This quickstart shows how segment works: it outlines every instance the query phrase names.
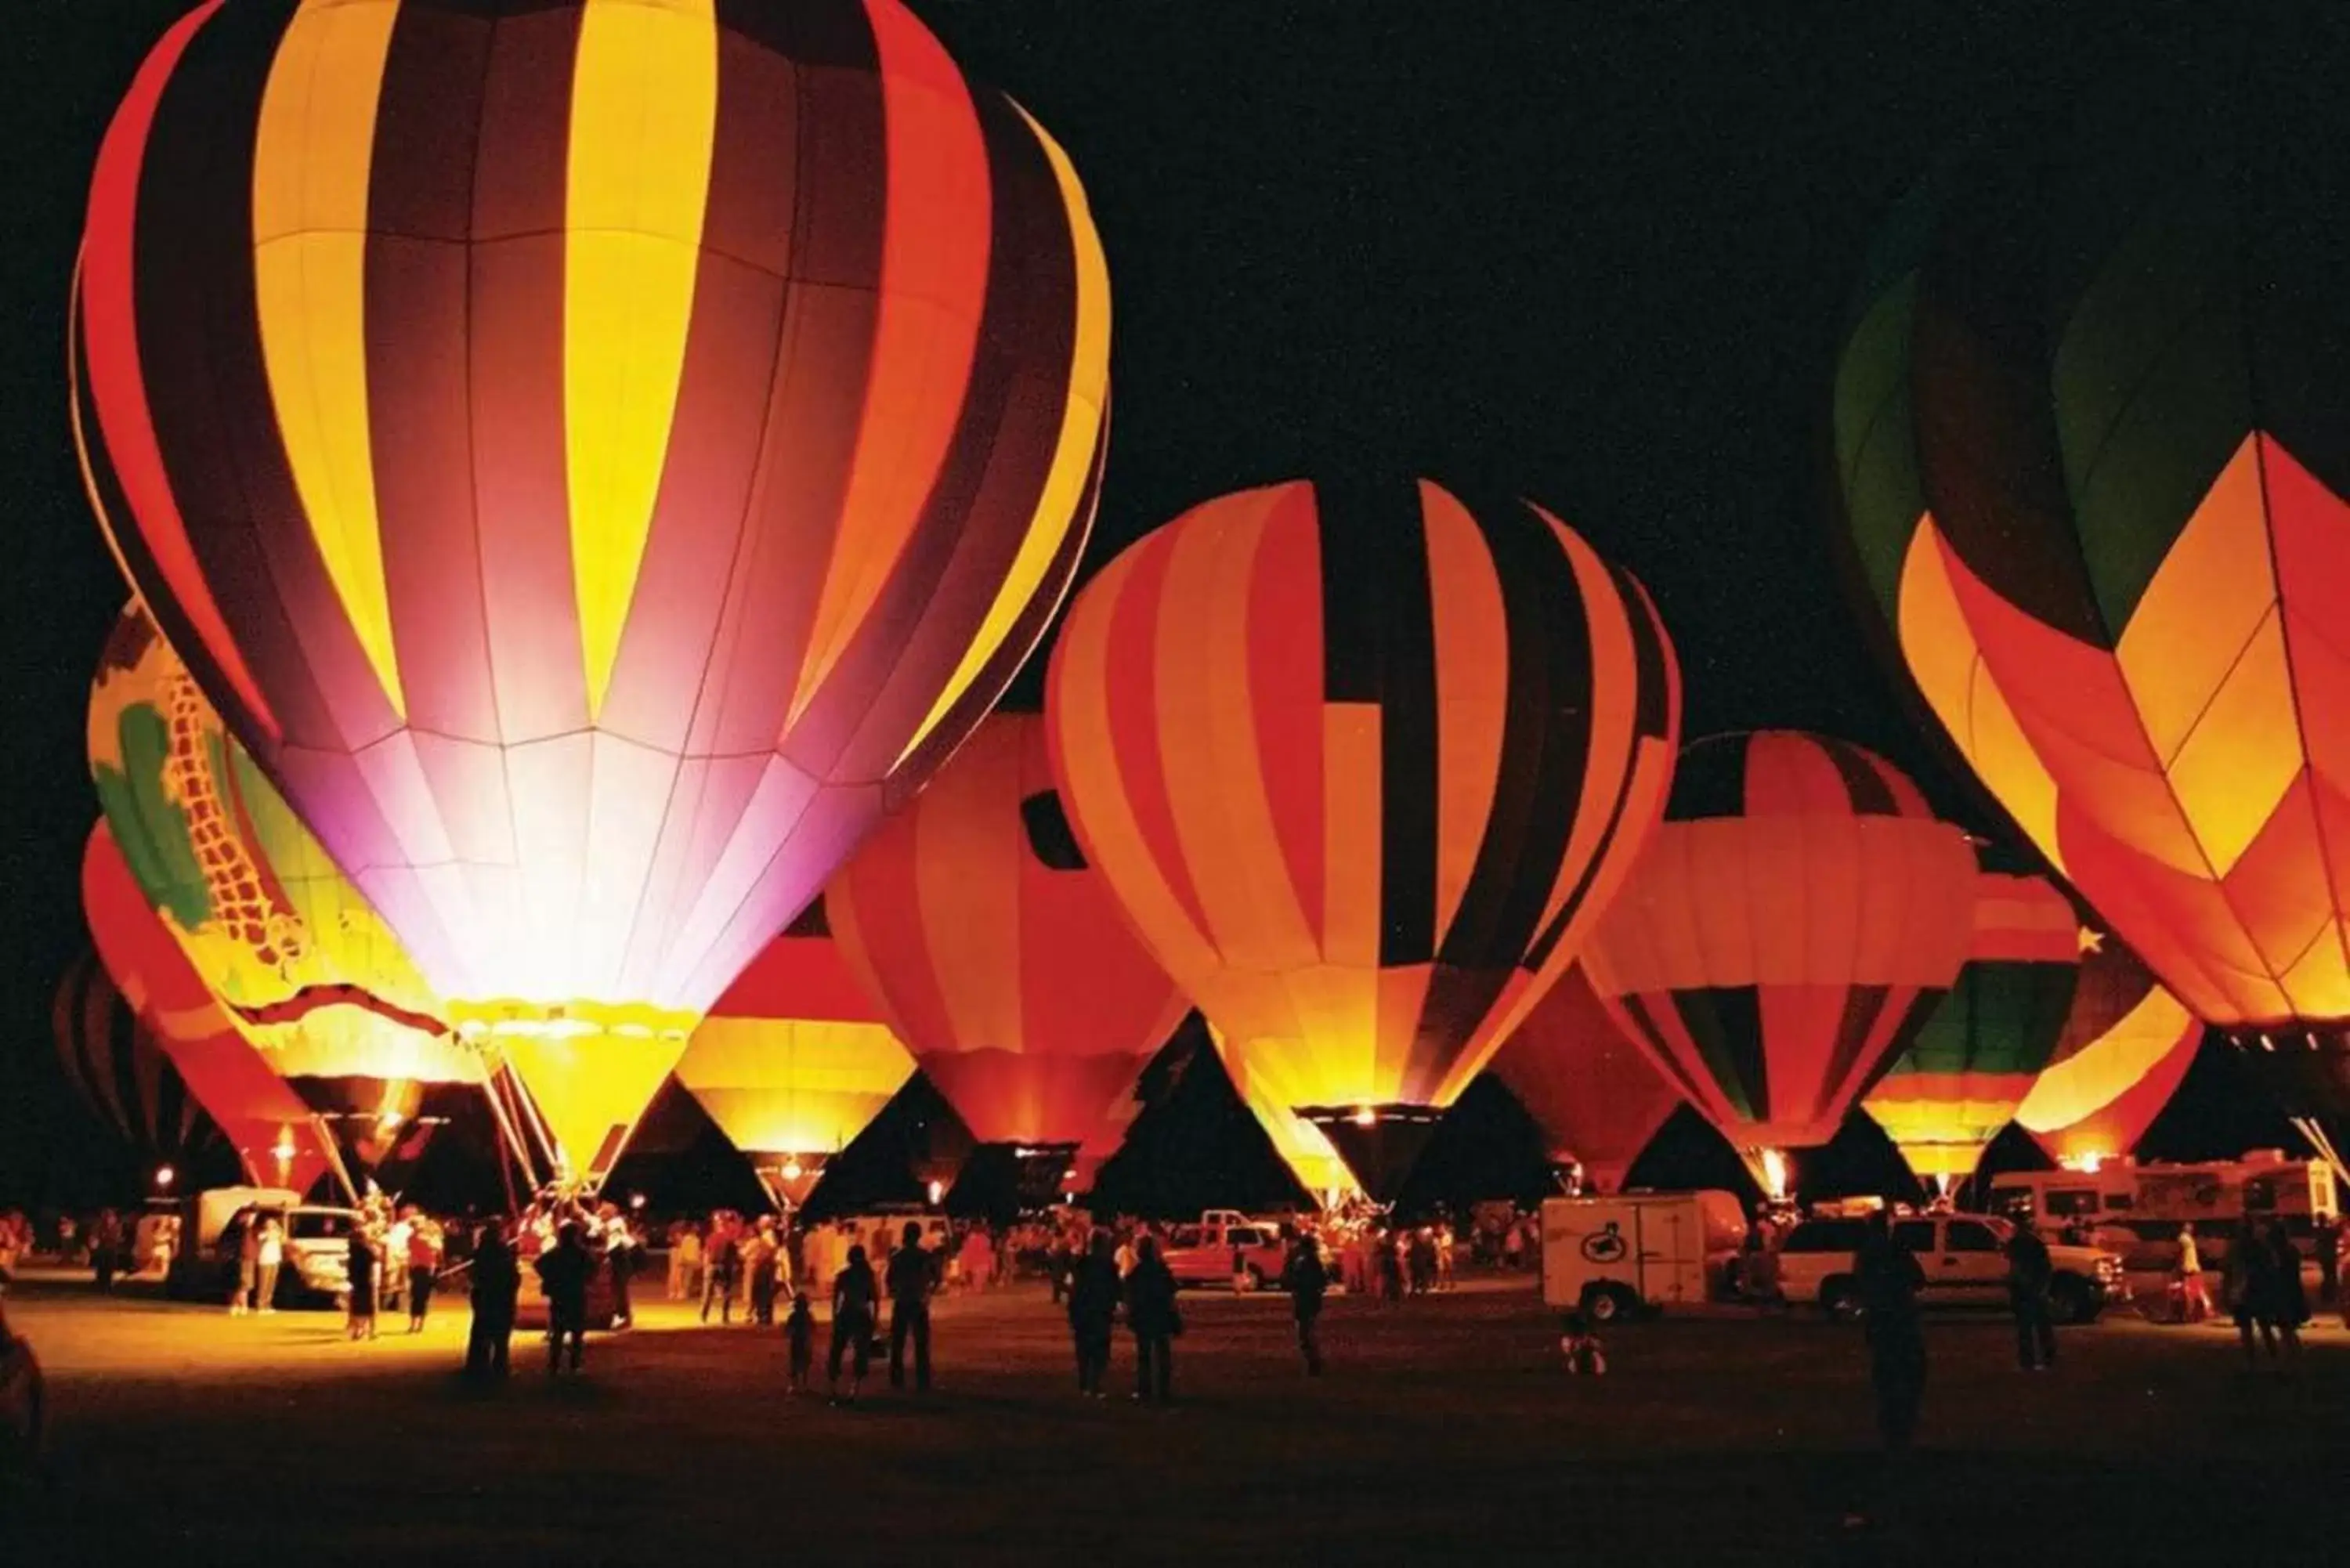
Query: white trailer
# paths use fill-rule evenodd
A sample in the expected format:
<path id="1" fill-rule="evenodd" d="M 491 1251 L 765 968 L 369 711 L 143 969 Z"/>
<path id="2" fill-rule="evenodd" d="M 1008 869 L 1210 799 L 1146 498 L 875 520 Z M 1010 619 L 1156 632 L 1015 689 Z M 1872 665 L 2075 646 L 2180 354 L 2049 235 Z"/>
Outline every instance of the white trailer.
<path id="1" fill-rule="evenodd" d="M 1703 1303 L 1718 1293 L 1748 1230 L 1742 1203 L 1729 1191 L 1707 1191 L 1553 1198 L 1542 1209 L 1542 1273 L 1544 1302 L 1553 1307 L 1578 1307 L 1596 1322 L 1610 1321 L 1634 1311 Z"/>

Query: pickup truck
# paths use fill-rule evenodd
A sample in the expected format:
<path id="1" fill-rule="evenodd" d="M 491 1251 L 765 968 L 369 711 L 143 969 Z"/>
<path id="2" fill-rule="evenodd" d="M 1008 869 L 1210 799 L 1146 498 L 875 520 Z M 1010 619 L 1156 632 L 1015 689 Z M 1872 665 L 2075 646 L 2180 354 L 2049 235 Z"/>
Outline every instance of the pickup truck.
<path id="1" fill-rule="evenodd" d="M 1178 1286 L 1220 1286 L 1231 1289 L 1236 1279 L 1232 1258 L 1237 1248 L 1243 1262 L 1238 1277 L 1249 1290 L 1279 1285 L 1288 1250 L 1277 1229 L 1270 1224 L 1219 1219 L 1200 1223 L 1177 1225 L 1169 1231 L 1161 1254 Z"/>
<path id="2" fill-rule="evenodd" d="M 1894 1242 L 1915 1254 L 1927 1282 L 1919 1304 L 2005 1306 L 2008 1300 L 2005 1247 L 2013 1229 L 2008 1220 L 1990 1216 L 1953 1214 L 1899 1217 L 1891 1221 Z M 1805 1220 L 1790 1231 L 1779 1248 L 1779 1283 L 1790 1304 L 1816 1304 L 1832 1315 L 1853 1316 L 1859 1312 L 1859 1295 L 1853 1275 L 1855 1257 L 1867 1221 L 1856 1218 L 1832 1217 Z M 2090 1323 L 2124 1290 L 2123 1262 L 2117 1255 L 2094 1248 L 2050 1242 L 2049 1249 L 2054 1272 L 2050 1293 L 2052 1315 L 2060 1323 Z"/>

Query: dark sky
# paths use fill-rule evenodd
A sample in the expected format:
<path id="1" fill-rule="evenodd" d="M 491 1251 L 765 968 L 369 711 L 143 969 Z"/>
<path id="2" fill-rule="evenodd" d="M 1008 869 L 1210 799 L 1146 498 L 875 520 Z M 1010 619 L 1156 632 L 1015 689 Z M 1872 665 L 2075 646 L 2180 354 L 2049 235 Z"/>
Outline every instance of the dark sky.
<path id="1" fill-rule="evenodd" d="M 1551 506 L 1650 586 L 1683 657 L 1689 732 L 1774 724 L 1817 728 L 1875 746 L 1917 774 L 1945 809 L 1980 819 L 1876 666 L 1836 576 L 1824 452 L 1827 389 L 1846 299 L 1870 234 L 1895 195 L 1978 121 L 2061 95 L 2126 16 L 2141 27 L 2172 8 L 1952 0 L 1643 3 L 1634 0 L 916 0 L 967 70 L 1015 94 L 1066 146 L 1087 187 L 1113 276 L 1115 418 L 1107 479 L 1088 567 L 1186 505 L 1241 485 L 1381 462 L 1520 492 Z M 182 0 L 14 0 L 7 32 L 5 307 L 0 347 L 0 431 L 12 492 L 5 625 L 9 774 L 1 1018 L 0 1107 L 0 1189 L 46 1153 L 22 1057 L 47 1050 L 48 991 L 81 937 L 74 876 L 94 808 L 81 741 L 87 682 L 105 626 L 124 596 L 82 500 L 66 423 L 64 306 L 88 171 L 112 102 Z"/>

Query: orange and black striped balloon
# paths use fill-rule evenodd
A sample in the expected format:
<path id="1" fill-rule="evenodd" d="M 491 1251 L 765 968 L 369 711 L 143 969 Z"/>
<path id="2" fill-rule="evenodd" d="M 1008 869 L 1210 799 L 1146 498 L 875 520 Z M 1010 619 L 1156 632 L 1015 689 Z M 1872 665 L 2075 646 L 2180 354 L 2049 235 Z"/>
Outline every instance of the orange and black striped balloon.
<path id="1" fill-rule="evenodd" d="M 887 822 L 828 888 L 826 903 L 841 953 L 930 1078 L 981 1142 L 1074 1147 L 1103 1136 L 1152 1053 L 1168 1039 L 1188 1007 L 1179 989 L 1121 917 L 1110 883 L 1087 861 L 1072 835 L 1048 763 L 1044 720 L 1032 714 L 993 714 L 927 790 Z"/>
<path id="2" fill-rule="evenodd" d="M 1789 731 L 1701 739 L 1683 754 L 1666 817 L 1587 946 L 1584 961 L 1596 992 L 1690 1102 L 1759 1166 L 1763 1153 L 1829 1143 L 1856 1100 L 1910 1041 L 1958 976 L 1972 939 L 1977 858 L 1960 828 L 1937 819 L 1914 784 L 1881 758 L 1852 743 Z"/>
<path id="3" fill-rule="evenodd" d="M 1106 432 L 1108 281 L 1081 191 L 1062 151 L 1008 98 L 976 89 L 899 0 L 209 0 L 170 30 L 131 84 L 98 160 L 77 293 L 77 413 L 94 499 L 139 594 L 232 727 L 465 1021 L 577 1023 L 626 1007 L 615 1037 L 668 1043 L 625 1064 L 650 1096 L 698 1014 L 986 711 L 1056 609 L 1087 535 Z M 598 1126 L 573 1161 L 594 1166 Z"/>
<path id="4" fill-rule="evenodd" d="M 1213 1023 L 1239 1078 L 1288 1107 L 1381 1111 L 1450 1105 L 1561 971 L 1663 807 L 1679 727 L 1679 673 L 1669 640 L 1644 589 L 1543 509 L 1514 498 L 1464 498 L 1429 482 L 1300 481 L 1225 496 L 1195 508 L 1125 551 L 1076 600 L 1051 661 L 1048 706 L 1055 765 L 1078 835 L 1153 950 Z"/>
<path id="5" fill-rule="evenodd" d="M 68 967 L 53 1003 L 53 1029 L 61 1071 L 80 1101 L 140 1157 L 166 1164 L 181 1163 L 219 1138 L 219 1131 L 204 1115 L 152 1032 L 92 955 L 85 954 Z"/>

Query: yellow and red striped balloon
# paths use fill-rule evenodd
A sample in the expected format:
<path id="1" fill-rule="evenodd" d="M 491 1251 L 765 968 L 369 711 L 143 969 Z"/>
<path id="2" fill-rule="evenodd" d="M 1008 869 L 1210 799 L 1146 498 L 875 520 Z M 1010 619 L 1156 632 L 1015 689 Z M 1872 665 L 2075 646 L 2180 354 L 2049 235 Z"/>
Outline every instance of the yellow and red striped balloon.
<path id="1" fill-rule="evenodd" d="M 889 820 L 829 887 L 826 904 L 844 957 L 915 1055 L 916 1062 L 981 1141 L 1072 1150 L 1101 1135 L 1152 1053 L 1165 1042 L 1188 1008 L 1180 992 L 1121 917 L 1111 886 L 1078 850 L 1048 764 L 1045 722 L 1033 714 L 996 714 L 983 722 L 964 748 L 923 794 Z"/>
<path id="2" fill-rule="evenodd" d="M 772 1187 L 795 1203 L 804 1201 L 829 1159 L 866 1127 L 914 1073 L 914 1062 L 847 969 L 829 928 L 827 902 L 820 898 L 758 956 L 721 998 L 699 1027 L 676 1069 L 676 1078 Z"/>
<path id="3" fill-rule="evenodd" d="M 93 498 L 132 582 L 231 727 L 390 924 L 468 1031 L 495 1038 L 535 1084 L 629 1080 L 645 1090 L 624 1112 L 541 1103 L 575 1174 L 607 1168 L 701 1012 L 990 706 L 1055 609 L 1086 538 L 1107 431 L 1107 275 L 1078 183 L 1061 151 L 1008 99 L 976 90 L 899 0 L 329 0 L 208 4 L 171 29 L 139 72 L 102 144 L 77 285 L 76 413 Z"/>
<path id="4" fill-rule="evenodd" d="M 2128 1155 L 2175 1093 L 2195 1058 L 2205 1032 L 2204 1024 L 2158 981 L 2141 960 L 2116 937 L 2091 932 L 2091 950 L 2084 956 L 2072 1009 L 2051 1060 L 2014 1113 L 2016 1122 L 2060 1165 L 2081 1168 Z"/>
<path id="5" fill-rule="evenodd" d="M 1514 498 L 1462 499 L 1431 482 L 1293 482 L 1211 500 L 1148 536 L 1117 558 L 1076 599 L 1052 658 L 1048 702 L 1055 761 L 1078 835 L 1152 950 L 1215 1025 L 1237 1082 L 1294 1111 L 1314 1109 L 1373 1189 L 1399 1182 L 1409 1151 L 1565 965 L 1662 807 L 1677 738 L 1679 679 L 1669 643 L 1645 592 L 1548 513 Z"/>

